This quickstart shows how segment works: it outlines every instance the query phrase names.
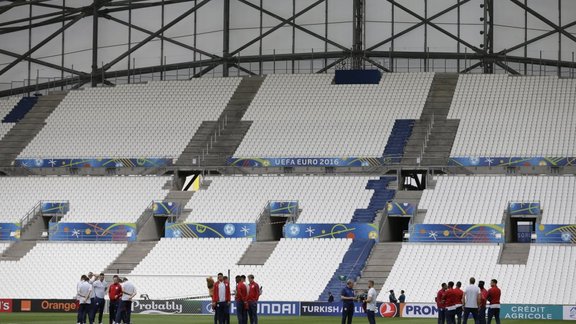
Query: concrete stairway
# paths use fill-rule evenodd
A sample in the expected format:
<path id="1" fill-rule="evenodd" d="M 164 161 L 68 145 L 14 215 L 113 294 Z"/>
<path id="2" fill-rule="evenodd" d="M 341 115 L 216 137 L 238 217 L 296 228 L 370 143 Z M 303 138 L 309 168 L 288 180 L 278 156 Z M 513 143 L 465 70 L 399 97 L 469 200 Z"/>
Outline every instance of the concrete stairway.
<path id="1" fill-rule="evenodd" d="M 500 252 L 498 263 L 499 264 L 523 265 L 527 264 L 528 259 L 530 250 L 530 244 L 522 243 L 505 243 L 502 248 Z"/>
<path id="2" fill-rule="evenodd" d="M 38 102 L 34 106 L 25 116 L 20 122 L 16 123 L 4 137 L 0 141 L 0 167 L 8 167 L 12 166 L 13 162 L 26 146 L 30 143 L 46 124 L 46 120 L 64 98 L 67 92 L 52 92 L 48 95 L 39 97 Z"/>
<path id="3" fill-rule="evenodd" d="M 227 158 L 233 155 L 245 136 L 252 123 L 251 121 L 242 121 L 242 118 L 262 84 L 264 77 L 244 77 L 222 113 L 218 121 L 204 121 L 176 162 L 177 166 L 224 166 Z"/>
<path id="4" fill-rule="evenodd" d="M 277 241 L 271 241 L 269 242 L 253 242 L 245 252 L 244 254 L 238 262 L 238 265 L 264 265 L 267 260 L 275 249 L 278 243 Z"/>
<path id="5" fill-rule="evenodd" d="M 156 241 L 164 236 L 165 223 L 166 219 L 161 217 L 154 217 L 152 209 L 150 208 L 145 209 L 137 221 L 138 241 Z M 162 200 L 176 202 L 180 204 L 181 208 L 184 208 L 194 194 L 194 191 L 182 191 L 174 189 L 172 180 L 168 180 L 162 189 L 171 189 Z M 190 211 L 183 209 L 181 214 L 176 221 L 179 221 L 186 218 Z"/>
<path id="6" fill-rule="evenodd" d="M 417 120 L 412 131 L 412 135 L 407 143 L 402 164 L 417 165 L 417 158 L 421 157 L 420 165 L 445 165 L 449 157 L 459 124 L 459 120 L 448 120 L 447 117 L 458 80 L 458 74 L 454 73 L 436 73 L 429 92 L 428 97 L 419 120 Z"/>
<path id="7" fill-rule="evenodd" d="M 144 259 L 155 246 L 157 244 L 157 240 L 152 242 L 134 242 L 128 243 L 128 245 L 125 249 L 116 259 L 116 260 L 105 269 L 104 272 L 107 276 L 106 281 L 111 282 L 113 274 L 130 274 L 133 269 Z"/>
<path id="8" fill-rule="evenodd" d="M 383 287 L 390 272 L 400 252 L 403 243 L 397 242 L 399 243 L 378 243 L 374 246 L 360 277 L 355 286 L 356 289 L 367 290 L 368 280 L 373 280 L 375 283 L 375 287 L 379 290 L 383 288 L 386 289 L 389 287 Z"/>
<path id="9" fill-rule="evenodd" d="M 0 256 L 0 261 L 18 261 L 23 257 L 35 247 L 37 243 L 36 241 L 32 241 L 20 240 L 21 241 L 16 241 L 9 246 Z"/>

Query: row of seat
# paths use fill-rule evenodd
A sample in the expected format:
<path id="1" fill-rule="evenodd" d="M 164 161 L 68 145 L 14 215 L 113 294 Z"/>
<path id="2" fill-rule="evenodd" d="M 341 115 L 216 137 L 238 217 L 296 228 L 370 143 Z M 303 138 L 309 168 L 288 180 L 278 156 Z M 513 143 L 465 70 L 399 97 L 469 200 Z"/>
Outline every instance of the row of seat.
<path id="1" fill-rule="evenodd" d="M 71 300 L 76 294 L 76 286 L 80 279 L 81 275 L 86 274 L 90 271 L 97 273 L 102 271 L 117 258 L 120 253 L 126 248 L 126 244 L 120 243 L 100 243 L 96 244 L 82 243 L 59 243 L 43 242 L 36 245 L 31 251 L 18 261 L 0 261 L 0 294 L 3 298 L 36 299 L 50 298 Z"/>
<path id="2" fill-rule="evenodd" d="M 425 189 L 418 207 L 427 211 L 423 223 L 438 224 L 500 224 L 509 202 L 540 202 L 543 211 L 541 221 L 545 224 L 572 224 L 576 222 L 576 203 L 572 197 L 576 197 L 576 177 L 572 176 L 436 176 L 434 189 Z"/>
<path id="3" fill-rule="evenodd" d="M 206 275 L 215 277 L 218 272 L 231 273 L 232 279 L 237 274 L 253 275 L 264 291 L 259 300 L 270 301 L 312 301 L 316 300 L 337 268 L 352 241 L 347 239 L 281 239 L 265 264 L 260 266 L 236 265 L 251 243 L 249 239 L 217 240 L 195 239 L 162 239 L 139 265 L 133 271 L 131 277 L 141 293 L 145 293 L 154 299 L 165 299 L 186 296 L 207 296 Z M 302 285 L 295 283 L 307 283 Z"/>
<path id="4" fill-rule="evenodd" d="M 424 106 L 434 73 L 412 75 L 398 74 L 385 74 L 379 85 L 332 85 L 333 75 L 271 75 L 266 78 L 243 118 L 254 122 L 234 155 L 238 157 L 275 157 L 280 156 L 311 157 L 320 155 L 333 157 L 344 156 L 373 157 L 381 156 L 393 126 L 395 119 L 410 118 L 418 119 Z M 334 134 L 327 130 L 328 125 L 336 125 Z M 287 139 L 299 145 L 287 145 L 283 139 Z"/>
<path id="5" fill-rule="evenodd" d="M 301 212 L 298 217 L 298 223 L 349 223 L 354 213 L 357 208 L 367 208 L 374 190 L 365 190 L 367 182 L 374 177 L 324 176 L 311 176 L 307 177 L 299 176 L 225 176 L 223 177 L 210 177 L 205 179 L 211 182 L 207 190 L 197 191 L 185 207 L 192 210 L 186 221 L 191 222 L 254 222 L 259 218 L 269 201 L 298 201 Z"/>
<path id="6" fill-rule="evenodd" d="M 576 97 L 576 80 L 553 77 L 515 77 L 504 75 L 460 75 L 451 105 L 448 118 L 461 120 L 451 152 L 451 156 L 456 157 L 490 156 L 518 157 L 570 157 L 576 155 L 576 148 L 573 144 L 576 140 L 576 134 L 573 130 L 573 126 L 576 122 L 576 113 L 573 108 Z"/>
<path id="7" fill-rule="evenodd" d="M 0 221 L 11 222 L 18 221 L 40 201 L 69 201 L 70 209 L 61 222 L 135 222 L 151 203 L 154 200 L 163 200 L 169 191 L 162 187 L 173 178 L 164 176 L 144 177 L 137 176 L 127 177 L 112 176 L 108 177 L 48 177 L 33 176 L 29 177 L 0 177 Z"/>
<path id="8" fill-rule="evenodd" d="M 502 292 L 502 304 L 571 304 L 576 296 L 574 288 L 576 271 L 571 265 L 576 261 L 576 247 L 568 245 L 558 246 L 531 245 L 527 263 L 520 265 L 498 264 L 500 247 L 496 245 L 434 244 L 404 244 L 390 274 L 380 292 L 378 300 L 386 300 L 390 289 L 405 290 L 410 302 L 434 303 L 434 299 L 441 283 L 451 281 L 461 281 L 465 288 L 468 284 L 468 279 L 473 276 L 477 281 L 481 280 L 485 281 L 487 290 L 491 279 L 497 279 Z"/>
<path id="9" fill-rule="evenodd" d="M 47 120 L 47 124 L 42 130 L 20 154 L 19 158 L 37 158 L 56 157 L 79 158 L 114 157 L 136 158 L 141 157 L 164 157 L 177 158 L 183 151 L 203 121 L 214 121 L 218 119 L 242 79 L 233 78 L 209 79 L 149 84 L 86 89 L 82 91 L 71 91 Z M 181 99 L 172 100 L 176 97 Z"/>

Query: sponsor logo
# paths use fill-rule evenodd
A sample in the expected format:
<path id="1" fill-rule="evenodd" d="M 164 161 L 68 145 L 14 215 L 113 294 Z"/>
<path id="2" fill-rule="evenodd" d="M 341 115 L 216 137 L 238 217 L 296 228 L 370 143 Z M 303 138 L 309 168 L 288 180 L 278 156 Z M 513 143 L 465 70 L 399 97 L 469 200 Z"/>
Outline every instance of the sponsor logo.
<path id="1" fill-rule="evenodd" d="M 213 314 L 215 312 L 213 308 L 211 303 L 209 301 L 205 306 L 205 311 L 209 314 Z"/>
<path id="2" fill-rule="evenodd" d="M 30 312 L 32 307 L 32 305 L 31 300 L 22 300 L 20 304 L 21 310 L 23 312 Z"/>
<path id="3" fill-rule="evenodd" d="M 397 307 L 395 304 L 391 303 L 383 303 L 379 308 L 380 315 L 383 317 L 390 318 L 395 317 L 397 314 Z"/>
<path id="4" fill-rule="evenodd" d="M 77 303 L 72 301 L 67 301 L 47 300 L 42 300 L 40 303 L 40 307 L 41 311 L 52 312 L 73 312 L 77 310 Z"/>
<path id="5" fill-rule="evenodd" d="M 402 317 L 415 317 L 419 318 L 426 317 L 436 317 L 438 313 L 438 309 L 436 305 L 430 304 L 406 304 L 403 310 Z"/>
<path id="6" fill-rule="evenodd" d="M 11 299 L 0 299 L 0 313 L 7 312 L 12 312 L 13 302 Z"/>
<path id="7" fill-rule="evenodd" d="M 502 305 L 501 312 L 501 316 L 505 319 L 512 319 L 535 320 L 553 320 L 562 319 L 562 306 L 546 305 Z"/>
<path id="8" fill-rule="evenodd" d="M 311 302 L 310 302 L 301 302 L 300 315 L 303 316 L 340 316 L 342 313 L 344 307 L 343 307 L 342 303 Z M 354 317 L 362 317 L 366 316 L 361 303 L 354 303 Z"/>
<path id="9" fill-rule="evenodd" d="M 563 306 L 563 319 L 566 320 L 576 320 L 576 306 Z"/>
<path id="10" fill-rule="evenodd" d="M 183 309 L 183 305 L 174 301 L 143 301 L 135 300 L 132 304 L 132 308 L 135 313 L 150 314 L 178 314 L 182 313 Z"/>

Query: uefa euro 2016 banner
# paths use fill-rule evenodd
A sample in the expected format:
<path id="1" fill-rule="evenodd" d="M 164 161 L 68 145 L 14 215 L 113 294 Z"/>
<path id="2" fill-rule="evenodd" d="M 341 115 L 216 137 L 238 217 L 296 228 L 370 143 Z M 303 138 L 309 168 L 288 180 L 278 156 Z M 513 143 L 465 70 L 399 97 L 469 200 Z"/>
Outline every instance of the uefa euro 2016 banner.
<path id="1" fill-rule="evenodd" d="M 359 158 L 356 157 L 352 158 L 229 158 L 226 163 L 231 166 L 244 167 L 361 167 L 380 166 L 388 164 L 392 164 L 392 159 L 384 158 Z"/>
<path id="2" fill-rule="evenodd" d="M 314 224 L 292 223 L 284 225 L 284 238 L 340 238 L 363 239 L 372 239 L 377 240 L 379 231 L 377 224 L 361 223 L 337 224 Z"/>
<path id="3" fill-rule="evenodd" d="M 146 168 L 171 166 L 173 163 L 173 159 L 163 158 L 103 158 L 101 159 L 18 159 L 14 162 L 17 167 L 21 167 L 29 169 L 38 168 L 113 168 L 136 167 L 146 167 Z"/>
<path id="4" fill-rule="evenodd" d="M 576 157 L 454 157 L 450 158 L 449 157 L 448 166 L 461 166 L 470 167 L 483 166 L 481 167 L 490 166 L 508 166 L 512 167 L 531 166 L 550 166 L 557 167 L 572 166 L 576 165 Z"/>
<path id="5" fill-rule="evenodd" d="M 536 216 L 540 214 L 541 206 L 539 202 L 511 202 L 508 207 L 508 211 L 511 216 L 515 216 L 519 215 L 526 216 L 532 215 Z"/>
<path id="6" fill-rule="evenodd" d="M 72 223 L 50 222 L 49 225 L 49 240 L 54 241 L 135 241 L 137 236 L 136 233 L 136 224 L 130 223 Z"/>
<path id="7" fill-rule="evenodd" d="M 387 214 L 388 216 L 399 217 L 409 217 L 414 215 L 416 211 L 416 205 L 410 203 L 404 202 L 388 202 L 387 205 Z"/>
<path id="8" fill-rule="evenodd" d="M 20 239 L 21 223 L 0 223 L 0 241 L 15 241 Z"/>
<path id="9" fill-rule="evenodd" d="M 170 216 L 179 215 L 181 210 L 181 206 L 178 202 L 166 201 L 156 201 L 152 203 L 153 216 Z"/>
<path id="10" fill-rule="evenodd" d="M 41 206 L 41 213 L 44 215 L 62 215 L 66 214 L 69 210 L 69 202 L 65 201 L 42 201 Z"/>
<path id="11" fill-rule="evenodd" d="M 298 201 L 271 201 L 268 205 L 269 214 L 272 216 L 282 216 L 286 217 L 297 214 L 298 210 Z"/>
<path id="12" fill-rule="evenodd" d="M 504 243 L 505 239 L 504 224 L 415 224 L 410 231 L 410 242 L 440 242 L 463 243 Z"/>
<path id="13" fill-rule="evenodd" d="M 536 238 L 536 243 L 553 243 L 572 244 L 576 244 L 576 224 L 568 224 L 564 225 L 556 224 L 541 224 L 536 227 L 537 240 Z"/>
<path id="14" fill-rule="evenodd" d="M 165 226 L 165 237 L 170 238 L 250 238 L 255 239 L 256 235 L 256 223 L 175 223 L 167 222 Z"/>

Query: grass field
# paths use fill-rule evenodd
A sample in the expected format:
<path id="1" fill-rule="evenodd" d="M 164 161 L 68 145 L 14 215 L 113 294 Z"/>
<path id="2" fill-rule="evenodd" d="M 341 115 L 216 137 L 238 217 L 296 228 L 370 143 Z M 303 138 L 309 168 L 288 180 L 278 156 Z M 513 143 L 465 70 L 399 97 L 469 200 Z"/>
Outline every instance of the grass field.
<path id="1" fill-rule="evenodd" d="M 72 314 L 62 314 L 16 313 L 10 314 L 4 313 L 0 313 L 0 324 L 27 324 L 32 323 L 36 324 L 75 323 L 76 316 Z M 133 315 L 132 324 L 184 324 L 213 324 L 213 320 L 211 316 L 192 316 L 188 315 L 172 316 L 150 315 Z M 271 323 L 274 324 L 295 323 L 308 324 L 325 324 L 340 323 L 340 318 L 334 317 L 260 317 L 259 322 L 263 324 Z M 430 324 L 438 322 L 432 319 L 404 319 L 396 318 L 392 319 L 378 318 L 376 323 L 423 324 Z M 507 320 L 503 323 L 526 324 L 534 324 L 538 323 L 555 324 L 559 324 L 563 321 L 551 321 Z M 367 318 L 356 318 L 352 323 L 367 323 Z M 105 316 L 104 323 L 108 323 L 108 317 Z M 231 323 L 236 323 L 235 317 Z M 470 320 L 469 323 L 474 323 Z"/>

